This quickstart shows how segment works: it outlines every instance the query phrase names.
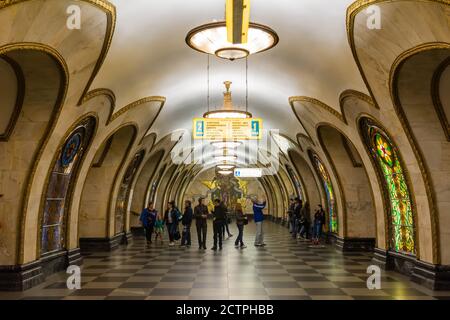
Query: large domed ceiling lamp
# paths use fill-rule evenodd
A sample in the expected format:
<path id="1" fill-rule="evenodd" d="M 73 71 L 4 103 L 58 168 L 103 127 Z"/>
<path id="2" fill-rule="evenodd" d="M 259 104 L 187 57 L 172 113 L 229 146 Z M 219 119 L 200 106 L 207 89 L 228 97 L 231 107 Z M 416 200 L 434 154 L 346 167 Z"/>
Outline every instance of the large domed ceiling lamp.
<path id="1" fill-rule="evenodd" d="M 222 21 L 205 24 L 195 28 L 188 33 L 186 37 L 186 43 L 192 48 L 201 52 L 217 56 L 224 59 L 232 60 L 245 58 L 252 54 L 258 53 L 272 48 L 277 45 L 279 38 L 275 31 L 264 25 L 250 22 L 250 0 L 226 0 L 226 21 Z"/>

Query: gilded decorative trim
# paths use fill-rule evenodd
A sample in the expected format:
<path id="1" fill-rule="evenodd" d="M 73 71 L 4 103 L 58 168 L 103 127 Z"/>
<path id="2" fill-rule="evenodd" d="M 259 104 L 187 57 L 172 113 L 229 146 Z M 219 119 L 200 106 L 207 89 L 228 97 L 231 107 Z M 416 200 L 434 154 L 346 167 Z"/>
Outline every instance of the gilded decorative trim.
<path id="1" fill-rule="evenodd" d="M 297 118 L 300 122 L 300 120 L 294 109 L 294 103 L 297 102 L 307 102 L 315 105 L 320 107 L 326 111 L 327 111 L 336 117 L 341 121 L 347 124 L 347 121 L 341 110 L 341 113 L 321 101 L 317 99 L 305 96 L 294 96 L 289 98 L 289 102 Z"/>
<path id="2" fill-rule="evenodd" d="M 348 41 L 355 61 L 365 84 L 374 103 L 377 109 L 379 109 L 378 105 L 363 69 L 358 56 L 356 46 L 354 42 L 354 25 L 356 16 L 364 9 L 372 5 L 383 3 L 388 3 L 404 1 L 412 2 L 413 1 L 418 2 L 437 3 L 446 5 L 450 5 L 450 0 L 358 0 L 353 3 L 347 8 L 346 21 L 346 25 Z"/>
<path id="3" fill-rule="evenodd" d="M 349 139 L 347 135 L 338 128 L 332 124 L 328 123 L 321 123 L 316 126 L 316 130 L 318 139 L 321 146 L 328 160 L 331 165 L 332 169 L 336 176 L 338 183 L 339 187 L 342 191 L 342 196 L 345 213 L 344 211 L 344 237 L 348 237 L 348 226 L 346 204 L 345 190 L 344 190 L 341 177 L 335 166 L 334 161 L 324 143 L 322 137 L 319 133 L 320 127 L 330 127 L 334 129 L 340 133 L 342 141 L 343 146 L 347 153 L 348 153 L 354 167 L 363 169 L 366 177 L 369 188 L 371 192 L 371 198 L 374 212 L 375 224 L 375 233 L 377 229 L 377 217 L 375 203 L 375 198 L 373 189 L 370 183 L 370 179 L 366 167 L 361 163 L 355 166 L 356 161 L 354 158 L 352 153 L 348 144 L 352 144 L 355 151 L 358 152 L 352 141 Z"/>
<path id="4" fill-rule="evenodd" d="M 342 92 L 339 97 L 339 101 L 341 108 L 342 113 L 346 119 L 346 117 L 344 105 L 344 103 L 347 98 L 352 98 L 352 97 L 356 98 L 365 102 L 376 109 L 379 109 L 377 105 L 376 105 L 371 97 L 359 91 L 349 89 Z"/>
<path id="5" fill-rule="evenodd" d="M 134 129 L 131 137 L 127 147 L 121 161 L 114 174 L 114 178 L 113 178 L 109 194 L 106 215 L 106 231 L 105 235 L 108 237 L 115 236 L 115 219 L 113 219 L 113 234 L 110 234 L 111 216 L 111 212 L 112 200 L 114 196 L 114 190 L 116 186 L 119 175 L 123 168 L 129 156 L 137 137 L 139 131 L 139 127 L 137 123 L 133 122 L 128 122 L 121 125 L 114 130 L 107 138 L 108 139 L 113 136 L 123 128 L 131 127 Z"/>
<path id="6" fill-rule="evenodd" d="M 295 170 L 302 186 L 305 199 L 311 204 L 311 201 L 309 197 L 308 188 L 307 188 L 302 175 L 299 170 L 293 159 L 294 152 L 298 154 L 299 158 L 301 156 L 299 152 L 291 150 L 288 151 L 288 156 L 290 161 L 292 165 L 292 169 Z"/>
<path id="7" fill-rule="evenodd" d="M 156 177 L 155 175 L 157 174 L 159 167 L 159 165 L 165 154 L 165 150 L 161 149 L 160 150 L 152 152 L 152 153 L 146 161 L 144 165 L 142 170 L 143 170 L 147 165 L 149 161 L 153 159 L 153 157 L 159 154 L 159 156 L 157 159 L 156 164 L 151 173 L 147 183 L 146 186 L 142 203 L 142 206 L 145 207 L 147 198 L 149 195 L 150 188 L 153 181 Z M 142 173 L 142 171 L 139 173 L 139 177 Z M 149 199 L 149 201 L 154 201 L 151 199 Z"/>
<path id="8" fill-rule="evenodd" d="M 21 50 L 26 50 L 42 52 L 50 56 L 56 63 L 60 73 L 60 89 L 57 95 L 55 103 L 52 110 L 56 111 L 50 117 L 44 133 L 37 145 L 35 153 L 31 162 L 30 168 L 24 183 L 24 188 L 22 192 L 23 198 L 19 211 L 18 220 L 18 224 L 20 228 L 20 237 L 18 237 L 16 241 L 17 255 L 16 260 L 19 264 L 23 264 L 24 260 L 24 240 L 25 236 L 26 204 L 28 203 L 33 180 L 37 169 L 37 165 L 42 157 L 43 150 L 46 146 L 55 127 L 67 94 L 69 79 L 69 74 L 67 65 L 63 57 L 53 48 L 49 46 L 37 43 L 29 42 L 25 42 L 19 43 L 10 44 L 0 47 L 0 55 L 5 55 L 10 52 Z"/>
<path id="9" fill-rule="evenodd" d="M 138 100 L 133 102 L 118 110 L 118 111 L 111 115 L 107 122 L 107 125 L 115 120 L 123 114 L 136 107 L 146 103 L 153 102 L 161 102 L 162 106 L 161 104 L 160 111 L 166 100 L 166 98 L 161 96 L 150 96 Z M 156 118 L 159 114 L 159 111 L 152 123 L 156 120 Z"/>
<path id="10" fill-rule="evenodd" d="M 396 143 L 392 138 L 392 136 L 386 128 L 382 125 L 380 121 L 371 115 L 365 114 L 360 114 L 356 121 L 359 135 L 368 156 L 369 157 L 376 174 L 380 190 L 382 194 L 382 199 L 384 207 L 385 233 L 385 246 L 386 250 L 390 250 L 390 234 L 389 229 L 390 219 L 388 215 L 391 210 L 391 205 L 389 200 L 389 194 L 384 182 L 384 178 L 368 147 L 365 142 L 365 140 L 361 131 L 361 121 L 365 118 L 369 119 L 375 123 L 389 138 L 398 154 L 398 158 L 408 187 L 410 189 L 411 205 L 414 219 L 415 241 L 416 256 L 418 260 L 420 257 L 419 232 L 418 231 L 419 227 L 417 219 L 417 209 L 414 191 L 412 182 L 410 178 L 408 169 L 404 162 L 402 155 Z"/>
<path id="11" fill-rule="evenodd" d="M 79 100 L 78 105 L 82 105 L 85 101 L 84 99 L 88 92 L 105 59 L 111 45 L 116 23 L 116 10 L 115 6 L 108 1 L 104 0 L 79 0 L 89 4 L 93 5 L 97 7 L 106 13 L 107 17 L 107 24 L 104 42 L 98 59 L 95 65 L 90 77 L 84 90 Z M 0 10 L 10 6 L 32 0 L 4 0 L 0 5 Z"/>
<path id="12" fill-rule="evenodd" d="M 25 93 L 25 78 L 22 70 L 20 66 L 17 62 L 11 58 L 3 54 L 0 58 L 10 65 L 13 70 L 16 77 L 17 83 L 17 92 L 14 109 L 11 114 L 9 122 L 4 132 L 0 134 L 0 142 L 8 141 L 14 129 L 20 114 L 23 104 Z"/>
<path id="13" fill-rule="evenodd" d="M 331 157 L 327 149 L 319 132 L 320 127 L 330 126 L 340 132 L 337 128 L 327 123 L 320 123 L 316 125 L 316 134 L 320 145 L 331 167 L 331 171 L 335 178 L 336 179 L 340 196 L 340 200 L 343 212 L 342 211 L 342 215 L 343 221 L 338 221 L 338 228 L 337 235 L 341 229 L 342 224 L 342 231 L 343 237 L 348 237 L 347 222 L 347 213 L 346 198 L 344 189 L 341 180 L 341 178 Z M 314 168 L 316 168 L 311 157 L 310 152 L 314 152 L 325 167 L 325 164 L 321 158 L 319 157 L 317 153 L 309 149 L 308 153 L 310 157 L 310 160 L 313 164 Z M 321 175 L 318 173 L 319 179 Z M 336 212 L 336 213 L 339 218 L 338 212 Z M 336 209 L 338 209 L 337 206 L 336 204 Z M 331 174 L 330 177 L 331 180 Z M 322 185 L 323 188 L 323 182 Z"/>
<path id="14" fill-rule="evenodd" d="M 442 76 L 444 72 L 450 65 L 450 57 L 441 63 L 433 75 L 432 82 L 432 86 L 431 91 L 433 103 L 440 122 L 445 135 L 448 141 L 450 142 L 450 124 L 443 106 L 440 96 L 440 84 Z"/>
<path id="15" fill-rule="evenodd" d="M 297 136 L 297 138 L 298 144 L 302 152 L 304 152 L 303 147 L 300 141 L 300 139 L 303 139 L 307 141 L 310 145 L 315 146 L 316 146 L 314 141 L 312 140 L 310 136 L 307 135 L 302 133 L 298 133 Z"/>
<path id="16" fill-rule="evenodd" d="M 439 213 L 436 204 L 436 197 L 432 177 L 430 173 L 429 168 L 425 160 L 425 156 L 418 143 L 411 126 L 401 104 L 398 94 L 398 87 L 397 85 L 400 72 L 399 71 L 405 62 L 414 55 L 427 51 L 439 49 L 450 49 L 450 44 L 446 43 L 432 42 L 434 43 L 425 43 L 405 51 L 396 58 L 391 68 L 389 76 L 389 88 L 394 108 L 398 116 L 417 161 L 424 182 L 430 210 L 430 216 L 432 232 L 433 264 L 440 264 L 441 260 L 440 251 L 440 246 Z"/>

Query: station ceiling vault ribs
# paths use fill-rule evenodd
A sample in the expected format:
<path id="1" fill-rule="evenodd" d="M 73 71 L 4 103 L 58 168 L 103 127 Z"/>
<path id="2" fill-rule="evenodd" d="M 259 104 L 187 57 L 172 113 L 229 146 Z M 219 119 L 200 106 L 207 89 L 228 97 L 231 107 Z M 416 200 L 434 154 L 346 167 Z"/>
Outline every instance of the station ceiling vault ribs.
<path id="1" fill-rule="evenodd" d="M 126 105 L 144 96 L 159 95 L 167 97 L 167 102 L 154 126 L 156 132 L 160 137 L 179 128 L 190 128 L 193 117 L 203 114 L 206 108 L 206 56 L 189 48 L 185 42 L 187 32 L 197 26 L 210 22 L 224 20 L 225 1 L 198 0 L 194 1 L 174 0 L 110 0 L 117 7 L 117 22 L 112 44 L 105 61 L 91 88 L 109 88 L 115 93 L 118 107 Z M 280 41 L 275 48 L 249 57 L 249 111 L 264 119 L 266 129 L 276 129 L 294 139 L 299 129 L 297 120 L 292 115 L 287 98 L 296 95 L 315 97 L 338 110 L 340 93 L 349 88 L 368 93 L 348 45 L 346 30 L 346 9 L 354 0 L 277 0 L 275 6 L 273 1 L 252 0 L 251 5 L 251 21 L 265 24 L 277 32 Z M 211 58 L 211 106 L 221 106 L 224 79 L 234 82 L 234 95 L 236 103 L 245 102 L 245 61 L 224 61 L 218 58 Z"/>

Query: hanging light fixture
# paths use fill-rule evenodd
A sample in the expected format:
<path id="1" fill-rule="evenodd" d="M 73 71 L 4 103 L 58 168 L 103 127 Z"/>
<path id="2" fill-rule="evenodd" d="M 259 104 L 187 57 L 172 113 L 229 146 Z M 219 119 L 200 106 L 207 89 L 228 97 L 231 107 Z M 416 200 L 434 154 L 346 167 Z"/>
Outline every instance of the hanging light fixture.
<path id="1" fill-rule="evenodd" d="M 214 22 L 196 27 L 187 34 L 186 43 L 195 50 L 205 53 L 215 55 L 221 58 L 231 60 L 246 58 L 250 55 L 268 50 L 277 45 L 279 38 L 275 31 L 264 25 L 250 22 L 250 0 L 226 0 L 226 21 Z"/>
<path id="2" fill-rule="evenodd" d="M 237 156 L 235 155 L 219 155 L 221 156 L 216 156 L 214 157 L 216 161 L 223 162 L 233 162 L 237 160 Z"/>
<path id="3" fill-rule="evenodd" d="M 218 173 L 222 175 L 229 175 L 233 173 L 233 171 L 221 170 L 219 170 Z"/>
<path id="4" fill-rule="evenodd" d="M 228 81 L 223 82 L 227 91 L 223 93 L 224 97 L 223 107 L 220 109 L 206 112 L 203 116 L 205 118 L 217 119 L 238 118 L 243 119 L 248 118 L 252 118 L 252 114 L 247 111 L 235 109 L 233 105 L 232 98 L 232 93 L 230 89 L 232 82 Z"/>
<path id="5" fill-rule="evenodd" d="M 213 142 L 210 144 L 217 148 L 222 149 L 230 148 L 230 149 L 239 147 L 242 143 L 241 141 L 220 141 L 216 142 Z"/>
<path id="6" fill-rule="evenodd" d="M 234 169 L 235 167 L 234 165 L 230 165 L 225 164 L 221 165 L 218 165 L 217 168 L 221 170 L 225 170 L 225 171 Z"/>

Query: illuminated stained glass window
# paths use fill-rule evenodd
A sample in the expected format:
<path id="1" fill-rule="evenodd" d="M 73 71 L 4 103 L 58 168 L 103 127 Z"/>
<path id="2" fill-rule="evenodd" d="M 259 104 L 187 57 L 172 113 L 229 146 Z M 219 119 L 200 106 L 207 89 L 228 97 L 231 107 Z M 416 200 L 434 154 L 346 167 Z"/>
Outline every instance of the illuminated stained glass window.
<path id="1" fill-rule="evenodd" d="M 412 204 L 409 190 L 401 163 L 400 156 L 392 141 L 384 131 L 380 128 L 370 119 L 364 118 L 361 122 L 361 128 L 365 141 L 367 147 L 384 181 L 385 195 L 390 205 L 389 219 L 390 225 L 389 229 L 390 237 L 390 249 L 400 252 L 415 254 L 415 234 Z"/>
<path id="2" fill-rule="evenodd" d="M 329 174 L 319 157 L 313 152 L 309 151 L 309 155 L 318 175 L 321 180 L 324 187 L 327 202 L 328 220 L 328 227 L 330 232 L 334 233 L 338 233 L 338 223 L 337 210 L 335 200 L 335 195 L 334 191 Z"/>
<path id="3" fill-rule="evenodd" d="M 116 235 L 124 230 L 125 220 L 131 188 L 131 186 L 137 171 L 144 157 L 145 153 L 143 150 L 140 152 L 136 153 L 133 159 L 127 168 L 121 183 L 116 203 L 115 229 Z"/>
<path id="4" fill-rule="evenodd" d="M 91 140 L 93 134 L 95 130 L 96 122 L 95 118 L 89 117 L 81 122 L 74 130 L 65 141 L 60 151 L 57 159 L 51 171 L 47 188 L 41 227 L 41 254 L 44 254 L 61 250 L 65 248 L 65 222 L 67 209 L 70 204 L 68 200 L 70 196 L 72 187 L 75 182 L 76 174 L 84 154 Z"/>
<path id="5" fill-rule="evenodd" d="M 300 199 L 305 200 L 303 193 L 302 187 L 299 179 L 297 175 L 294 171 L 291 166 L 287 165 L 286 164 L 286 169 L 290 177 L 294 184 L 297 195 Z"/>

